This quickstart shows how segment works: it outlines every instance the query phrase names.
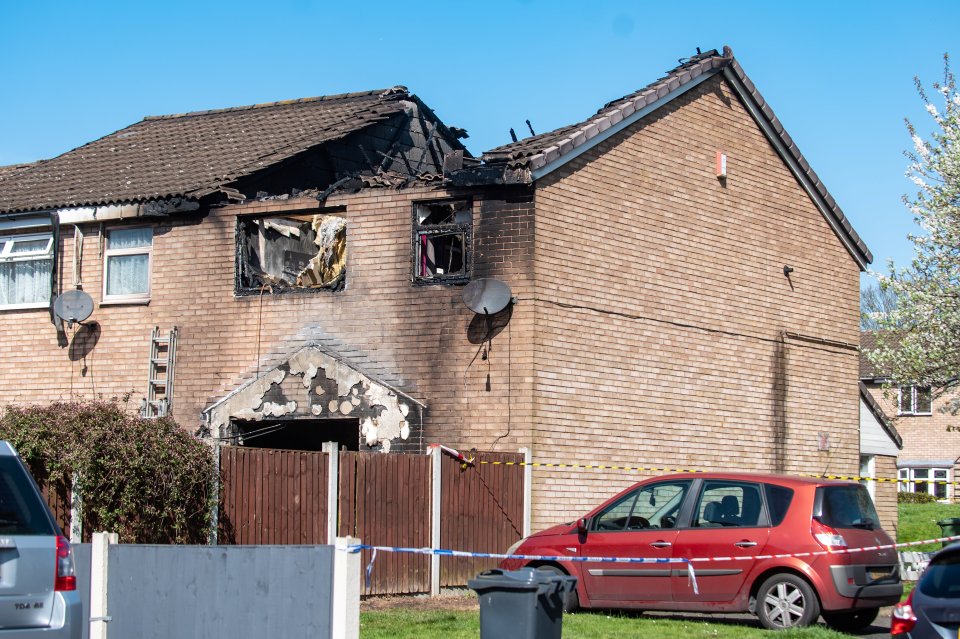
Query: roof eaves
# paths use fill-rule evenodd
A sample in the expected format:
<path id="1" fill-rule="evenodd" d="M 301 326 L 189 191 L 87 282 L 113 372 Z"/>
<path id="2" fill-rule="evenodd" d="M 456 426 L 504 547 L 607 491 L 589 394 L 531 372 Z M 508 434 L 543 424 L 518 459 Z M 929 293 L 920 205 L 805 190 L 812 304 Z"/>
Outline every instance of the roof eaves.
<path id="1" fill-rule="evenodd" d="M 854 229 L 834 199 L 798 148 L 777 117 L 746 75 L 735 58 L 722 72 L 738 94 L 750 113 L 831 226 L 862 271 L 873 261 L 873 256 L 869 249 Z"/>
<path id="2" fill-rule="evenodd" d="M 902 438 L 880 406 L 873 397 L 866 385 L 861 380 L 859 387 L 861 398 L 887 434 L 900 450 L 903 448 L 903 443 Z"/>
<path id="3" fill-rule="evenodd" d="M 684 83 L 677 82 L 676 89 L 670 91 L 664 86 L 643 93 L 625 102 L 623 106 L 617 109 L 619 119 L 615 119 L 609 112 L 594 117 L 558 143 L 526 159 L 534 180 L 542 178 L 630 126 L 647 115 L 699 85 L 721 71 L 713 68 L 696 74 L 691 72 L 688 80 Z M 567 149 L 564 153 L 558 150 Z"/>

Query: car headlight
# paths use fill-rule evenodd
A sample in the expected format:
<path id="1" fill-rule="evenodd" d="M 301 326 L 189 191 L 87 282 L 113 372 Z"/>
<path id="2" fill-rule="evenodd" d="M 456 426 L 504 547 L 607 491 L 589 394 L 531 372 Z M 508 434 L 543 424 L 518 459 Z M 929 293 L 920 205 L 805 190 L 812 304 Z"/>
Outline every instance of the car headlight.
<path id="1" fill-rule="evenodd" d="M 510 546 L 506 553 L 508 555 L 513 555 L 521 545 L 525 542 L 527 538 L 522 538 Z"/>

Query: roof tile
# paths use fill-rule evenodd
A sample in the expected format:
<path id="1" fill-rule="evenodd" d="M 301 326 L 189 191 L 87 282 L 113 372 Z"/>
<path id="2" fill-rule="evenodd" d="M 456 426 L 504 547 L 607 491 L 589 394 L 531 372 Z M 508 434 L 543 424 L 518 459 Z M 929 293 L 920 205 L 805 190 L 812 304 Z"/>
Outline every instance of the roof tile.
<path id="1" fill-rule="evenodd" d="M 0 171 L 0 212 L 132 202 L 215 191 L 220 186 L 324 142 L 337 139 L 403 111 L 408 92 L 400 86 L 392 89 L 320 97 L 149 118 L 54 158 L 41 161 L 20 171 Z"/>

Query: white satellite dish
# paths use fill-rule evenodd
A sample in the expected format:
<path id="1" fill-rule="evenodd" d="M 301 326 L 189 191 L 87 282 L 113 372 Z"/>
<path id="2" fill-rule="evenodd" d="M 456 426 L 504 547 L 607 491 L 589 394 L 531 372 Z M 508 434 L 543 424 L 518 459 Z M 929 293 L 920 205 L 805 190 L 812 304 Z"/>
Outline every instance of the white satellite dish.
<path id="1" fill-rule="evenodd" d="M 90 295 L 81 290 L 77 289 L 64 292 L 55 299 L 54 304 L 54 311 L 55 315 L 65 321 L 70 325 L 84 321 L 92 314 L 93 308 L 93 301 Z"/>
<path id="2" fill-rule="evenodd" d="M 506 308 L 511 301 L 512 295 L 510 287 L 502 281 L 492 278 L 480 278 L 472 281 L 463 288 L 462 297 L 466 306 L 476 313 L 489 315 L 497 313 Z"/>

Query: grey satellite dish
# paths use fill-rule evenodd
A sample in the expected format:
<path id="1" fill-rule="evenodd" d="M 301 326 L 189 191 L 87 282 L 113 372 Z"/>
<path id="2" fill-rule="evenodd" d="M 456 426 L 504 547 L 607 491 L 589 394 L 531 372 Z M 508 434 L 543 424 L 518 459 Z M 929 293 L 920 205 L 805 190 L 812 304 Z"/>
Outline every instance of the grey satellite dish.
<path id="1" fill-rule="evenodd" d="M 507 284 L 494 278 L 479 278 L 466 285 L 462 293 L 463 302 L 475 313 L 488 315 L 498 313 L 510 304 L 512 296 L 511 290 Z"/>
<path id="2" fill-rule="evenodd" d="M 54 314 L 71 325 L 76 322 L 81 322 L 85 320 L 92 314 L 93 308 L 93 301 L 90 295 L 80 289 L 63 292 L 54 302 Z"/>

